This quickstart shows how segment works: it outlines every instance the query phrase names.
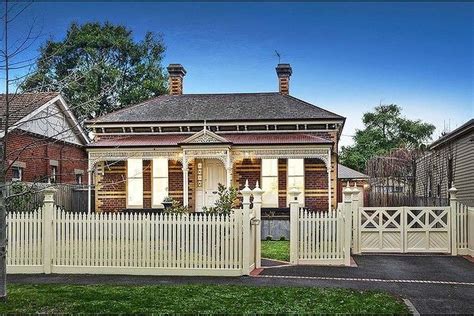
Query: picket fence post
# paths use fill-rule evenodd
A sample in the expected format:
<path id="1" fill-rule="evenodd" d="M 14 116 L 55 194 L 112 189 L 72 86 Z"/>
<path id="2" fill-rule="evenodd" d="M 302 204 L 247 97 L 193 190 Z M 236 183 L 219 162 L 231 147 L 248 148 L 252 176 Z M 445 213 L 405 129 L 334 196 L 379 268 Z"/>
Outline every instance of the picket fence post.
<path id="1" fill-rule="evenodd" d="M 352 196 L 353 190 L 348 186 L 343 190 L 344 200 L 343 208 L 344 216 L 344 266 L 350 266 L 350 256 L 352 229 L 351 230 L 352 224 Z"/>
<path id="2" fill-rule="evenodd" d="M 299 204 L 298 197 L 300 193 L 296 187 L 293 187 L 288 193 L 290 197 L 289 201 L 290 211 L 290 263 L 297 264 L 298 258 L 298 231 L 299 227 L 298 223 L 299 217 Z"/>
<path id="3" fill-rule="evenodd" d="M 58 190 L 53 187 L 49 186 L 43 190 L 44 194 L 44 204 L 42 210 L 42 219 L 43 251 L 43 270 L 45 274 L 51 274 L 52 270 L 51 266 L 52 262 L 52 251 L 53 239 L 52 232 L 54 205 L 54 193 Z"/>
<path id="4" fill-rule="evenodd" d="M 262 194 L 265 192 L 259 187 L 259 183 L 257 180 L 255 188 L 252 190 L 253 198 L 253 210 L 254 208 L 255 220 L 259 223 L 255 227 L 255 268 L 261 268 L 261 216 Z"/>
<path id="5" fill-rule="evenodd" d="M 453 185 L 448 191 L 450 195 L 450 208 L 451 224 L 450 222 L 451 228 L 451 255 L 455 256 L 458 254 L 457 233 L 457 224 L 458 216 L 457 211 L 458 207 L 457 203 L 457 191 L 458 191 Z"/>
<path id="6" fill-rule="evenodd" d="M 357 188 L 356 183 L 355 181 L 352 190 L 352 227 L 351 231 L 353 240 L 352 241 L 352 247 L 353 253 L 358 254 L 360 253 L 358 236 L 359 222 L 359 197 L 360 189 Z"/>
<path id="7" fill-rule="evenodd" d="M 249 275 L 250 273 L 250 219 L 250 198 L 252 191 L 248 185 L 248 180 L 246 180 L 244 188 L 240 191 L 243 197 L 242 207 L 243 205 L 242 214 L 242 237 L 243 235 L 242 244 L 242 275 Z"/>

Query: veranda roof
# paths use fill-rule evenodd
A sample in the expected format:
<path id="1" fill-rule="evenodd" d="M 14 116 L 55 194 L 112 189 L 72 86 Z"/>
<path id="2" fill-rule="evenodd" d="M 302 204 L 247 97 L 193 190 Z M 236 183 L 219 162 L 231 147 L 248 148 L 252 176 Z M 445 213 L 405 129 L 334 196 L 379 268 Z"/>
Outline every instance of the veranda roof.
<path id="1" fill-rule="evenodd" d="M 302 133 L 242 133 L 226 134 L 217 134 L 226 139 L 230 143 L 236 145 L 287 145 L 310 144 L 331 144 L 334 142 L 319 136 Z M 189 134 L 179 134 L 175 135 L 143 135 L 117 136 L 103 139 L 95 142 L 88 145 L 89 148 L 114 147 L 173 147 L 177 146 L 189 137 Z"/>

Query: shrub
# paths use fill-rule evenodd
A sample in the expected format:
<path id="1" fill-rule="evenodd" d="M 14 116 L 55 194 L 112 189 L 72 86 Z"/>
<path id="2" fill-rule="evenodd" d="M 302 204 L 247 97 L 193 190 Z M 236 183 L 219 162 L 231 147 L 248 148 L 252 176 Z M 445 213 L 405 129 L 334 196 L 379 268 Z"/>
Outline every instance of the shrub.
<path id="1" fill-rule="evenodd" d="M 7 211 L 17 211 L 15 212 L 24 211 L 32 211 L 35 207 L 32 202 L 33 202 L 33 191 L 32 187 L 24 183 L 20 182 L 12 182 L 11 185 L 9 195 L 6 199 L 6 203 Z"/>
<path id="2" fill-rule="evenodd" d="M 269 235 L 265 237 L 265 240 L 270 241 L 274 238 L 270 235 Z"/>
<path id="3" fill-rule="evenodd" d="M 189 207 L 185 206 L 183 206 L 179 201 L 172 199 L 171 198 L 172 203 L 171 207 L 167 208 L 164 209 L 163 212 L 169 214 L 186 214 L 190 213 L 190 211 Z"/>
<path id="4" fill-rule="evenodd" d="M 284 236 L 280 236 L 280 239 L 278 240 L 282 241 L 286 241 L 286 237 Z"/>
<path id="5" fill-rule="evenodd" d="M 230 214 L 233 208 L 237 208 L 240 202 L 237 196 L 238 192 L 237 188 L 233 187 L 227 188 L 223 185 L 219 183 L 218 186 L 218 199 L 213 207 L 204 207 L 203 210 L 205 213 L 212 214 L 219 214 L 226 215 Z"/>

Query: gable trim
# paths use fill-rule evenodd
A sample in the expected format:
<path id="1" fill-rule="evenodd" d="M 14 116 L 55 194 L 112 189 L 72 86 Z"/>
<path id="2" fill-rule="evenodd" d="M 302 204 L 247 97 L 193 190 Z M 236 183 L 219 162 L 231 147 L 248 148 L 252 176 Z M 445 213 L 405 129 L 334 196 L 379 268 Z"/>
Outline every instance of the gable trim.
<path id="1" fill-rule="evenodd" d="M 224 138 L 225 137 L 220 136 L 215 133 L 204 128 L 204 129 L 199 132 L 198 132 L 179 143 L 184 145 L 199 144 L 220 144 L 225 143 L 230 144 L 231 142 Z"/>
<path id="2" fill-rule="evenodd" d="M 65 116 L 71 128 L 77 131 L 79 136 L 82 140 L 84 145 L 89 144 L 90 142 L 84 131 L 77 121 L 73 114 L 60 94 L 47 102 L 19 120 L 7 129 L 10 132 L 18 128 L 49 107 L 59 101 L 58 105 L 61 110 Z M 5 133 L 4 131 L 0 131 L 0 138 L 4 137 Z"/>

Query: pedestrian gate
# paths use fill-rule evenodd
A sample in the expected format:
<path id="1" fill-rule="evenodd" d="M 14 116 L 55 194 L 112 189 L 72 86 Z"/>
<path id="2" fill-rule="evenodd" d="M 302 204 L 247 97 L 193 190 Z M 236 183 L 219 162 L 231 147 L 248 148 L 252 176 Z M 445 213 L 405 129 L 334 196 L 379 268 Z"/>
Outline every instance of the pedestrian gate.
<path id="1" fill-rule="evenodd" d="M 357 216 L 358 229 L 356 232 L 360 252 L 393 252 L 397 253 L 424 252 L 451 253 L 451 232 L 450 228 L 451 222 L 450 207 L 360 207 Z"/>

